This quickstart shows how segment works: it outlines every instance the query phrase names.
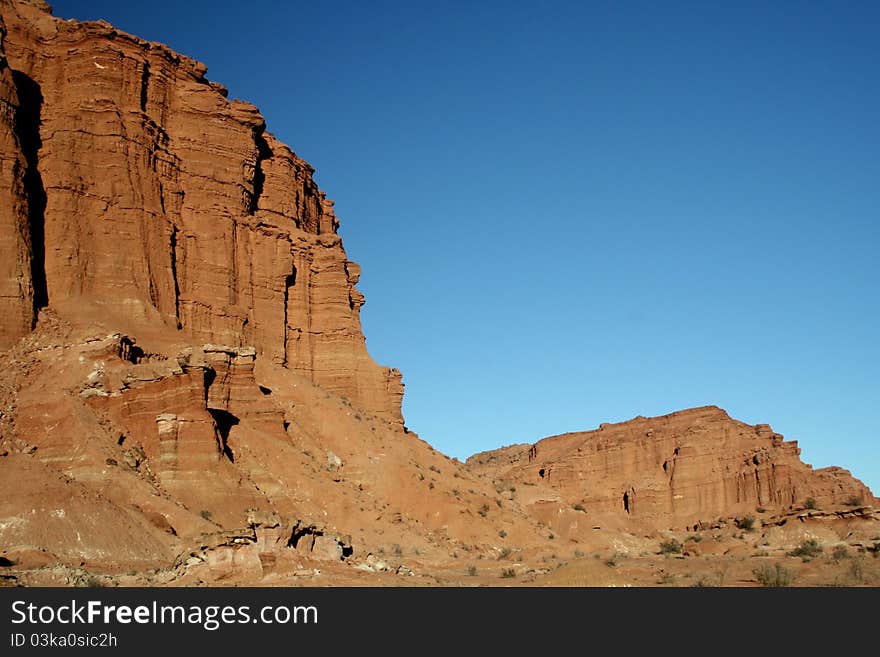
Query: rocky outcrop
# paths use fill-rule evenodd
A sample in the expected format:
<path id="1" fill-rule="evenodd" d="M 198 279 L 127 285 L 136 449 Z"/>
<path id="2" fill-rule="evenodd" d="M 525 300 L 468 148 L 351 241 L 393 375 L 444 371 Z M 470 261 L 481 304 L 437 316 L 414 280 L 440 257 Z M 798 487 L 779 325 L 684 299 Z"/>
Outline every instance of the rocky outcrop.
<path id="1" fill-rule="evenodd" d="M 869 489 L 841 468 L 813 469 L 801 461 L 797 441 L 785 441 L 766 424 L 752 426 L 732 419 L 721 409 L 710 405 L 654 418 L 639 417 L 624 423 L 601 425 L 597 430 L 549 437 L 530 445 L 518 445 L 475 455 L 466 461 L 470 468 L 500 480 L 536 486 L 545 493 L 536 495 L 536 504 L 562 501 L 565 507 L 596 513 L 609 513 L 662 526 L 684 525 L 724 515 L 748 512 L 756 509 L 781 510 L 803 507 L 809 497 L 819 504 L 871 503 L 875 500 Z"/>
<path id="2" fill-rule="evenodd" d="M 25 114 L 20 102 L 16 82 L 22 80 L 10 68 L 5 55 L 4 43 L 6 31 L 2 16 L 0 16 L 0 154 L 0 203 L 4 209 L 0 219 L 0 247 L 4 256 L 0 265 L 0 349 L 6 348 L 33 328 L 35 305 L 32 265 L 33 253 L 29 207 L 37 205 L 28 203 L 28 183 L 33 186 L 35 171 L 33 166 L 34 142 L 26 138 L 33 137 L 35 125 Z M 29 147 L 30 158 L 25 156 L 25 146 Z"/>
<path id="3" fill-rule="evenodd" d="M 367 353 L 358 315 L 364 298 L 356 289 L 360 268 L 348 259 L 337 232 L 338 222 L 331 203 L 313 182 L 313 168 L 267 132 L 264 119 L 250 103 L 228 99 L 225 88 L 205 78 L 206 67 L 163 46 L 124 33 L 103 22 L 80 23 L 53 18 L 42 1 L 0 0 L 7 33 L 0 74 L 0 144 L 3 149 L 3 203 L 13 211 L 2 216 L 0 243 L 12 257 L 4 259 L 0 272 L 1 348 L 30 331 L 38 308 L 47 304 L 67 314 L 119 317 L 121 322 L 166 326 L 185 343 L 253 346 L 260 356 L 302 373 L 329 391 L 346 397 L 368 412 L 401 423 L 402 385 L 399 372 L 377 366 Z"/>

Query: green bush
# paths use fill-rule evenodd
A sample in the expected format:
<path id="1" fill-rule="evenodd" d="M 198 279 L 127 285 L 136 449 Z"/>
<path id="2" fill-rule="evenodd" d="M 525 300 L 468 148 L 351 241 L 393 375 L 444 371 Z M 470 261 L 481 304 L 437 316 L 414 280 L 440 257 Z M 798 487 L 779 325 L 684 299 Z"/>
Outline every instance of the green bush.
<path id="1" fill-rule="evenodd" d="M 794 578 L 793 573 L 778 563 L 772 566 L 768 564 L 752 570 L 756 580 L 761 586 L 770 587 L 785 587 L 790 586 Z"/>
<path id="2" fill-rule="evenodd" d="M 836 563 L 849 557 L 849 553 L 845 545 L 836 545 L 831 554 L 832 560 Z"/>
<path id="3" fill-rule="evenodd" d="M 660 543 L 660 554 L 681 554 L 683 547 L 681 543 L 674 539 L 669 539 L 671 540 L 664 541 Z"/>
<path id="4" fill-rule="evenodd" d="M 788 553 L 790 556 L 801 557 L 806 560 L 812 559 L 822 553 L 823 549 L 816 539 L 806 539 L 795 549 Z"/>
<path id="5" fill-rule="evenodd" d="M 744 530 L 749 532 L 754 531 L 755 519 L 752 515 L 748 515 L 741 518 L 737 518 L 735 522 L 737 528 Z"/>
<path id="6" fill-rule="evenodd" d="M 804 505 L 806 509 L 815 510 L 813 509 L 818 509 L 818 506 L 816 501 L 815 498 L 811 497 L 807 498 Z"/>

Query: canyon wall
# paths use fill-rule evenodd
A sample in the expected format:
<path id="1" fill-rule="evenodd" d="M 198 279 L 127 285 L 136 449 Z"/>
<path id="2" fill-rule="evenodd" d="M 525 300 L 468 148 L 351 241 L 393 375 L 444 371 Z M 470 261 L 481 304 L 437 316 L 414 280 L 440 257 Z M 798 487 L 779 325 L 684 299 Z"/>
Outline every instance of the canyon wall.
<path id="1" fill-rule="evenodd" d="M 400 423 L 403 388 L 399 371 L 378 367 L 367 353 L 358 313 L 365 299 L 355 287 L 361 270 L 346 257 L 332 204 L 313 182 L 313 168 L 267 132 L 264 119 L 252 104 L 228 98 L 225 88 L 205 78 L 206 67 L 161 45 L 130 36 L 103 22 L 66 21 L 53 17 L 40 1 L 1 0 L 6 33 L 0 79 L 0 140 L 4 155 L 0 176 L 6 208 L 0 228 L 0 243 L 10 255 L 0 266 L 0 348 L 8 347 L 32 329 L 39 308 L 49 305 L 67 315 L 117 316 L 146 325 L 164 325 L 183 342 L 255 347 L 260 356 L 307 375 L 312 381 L 375 414 Z"/>

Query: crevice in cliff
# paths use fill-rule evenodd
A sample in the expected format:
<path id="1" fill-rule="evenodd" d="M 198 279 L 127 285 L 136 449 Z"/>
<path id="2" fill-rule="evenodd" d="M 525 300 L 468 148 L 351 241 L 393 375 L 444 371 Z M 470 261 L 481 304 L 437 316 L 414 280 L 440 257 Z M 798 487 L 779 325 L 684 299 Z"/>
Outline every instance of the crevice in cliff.
<path id="1" fill-rule="evenodd" d="M 39 151 L 42 145 L 40 130 L 43 98 L 39 84 L 22 72 L 13 70 L 12 75 L 20 103 L 15 114 L 15 132 L 20 144 L 26 163 L 26 170 L 23 177 L 23 182 L 28 204 L 28 224 L 31 246 L 31 278 L 33 290 L 33 324 L 35 325 L 39 310 L 48 305 L 48 292 L 45 265 L 45 212 L 47 197 L 38 165 Z"/>
<path id="2" fill-rule="evenodd" d="M 232 427 L 238 425 L 240 421 L 238 417 L 225 410 L 219 409 L 207 408 L 208 411 L 214 420 L 217 430 L 217 434 L 219 441 L 219 447 L 222 453 L 229 461 L 234 463 L 234 455 L 228 443 L 229 435 Z"/>
<path id="3" fill-rule="evenodd" d="M 282 342 L 283 358 L 282 365 L 287 366 L 287 343 L 288 321 L 288 309 L 289 291 L 296 283 L 297 270 L 295 265 L 291 265 L 291 273 L 285 277 L 285 284 L 283 298 L 283 344 Z"/>
<path id="4" fill-rule="evenodd" d="M 169 241 L 170 259 L 170 264 L 173 283 L 174 295 L 174 304 L 176 327 L 179 331 L 183 328 L 180 319 L 180 290 L 177 269 L 177 242 L 178 228 L 172 225 Z"/>
<path id="5" fill-rule="evenodd" d="M 148 88 L 150 73 L 150 66 L 149 61 L 144 61 L 141 77 L 140 94 L 140 108 L 142 112 L 146 112 L 146 108 L 148 99 Z"/>
<path id="6" fill-rule="evenodd" d="M 253 187 L 253 193 L 250 200 L 249 209 L 249 214 L 254 215 L 258 208 L 260 198 L 263 192 L 265 180 L 265 175 L 262 168 L 262 163 L 273 156 L 272 151 L 262 134 L 258 134 L 255 139 L 257 148 L 257 156 L 255 164 Z"/>
<path id="7" fill-rule="evenodd" d="M 230 260 L 229 279 L 227 287 L 228 289 L 228 299 L 230 307 L 238 304 L 238 224 L 233 219 L 230 230 L 231 231 L 230 248 Z"/>

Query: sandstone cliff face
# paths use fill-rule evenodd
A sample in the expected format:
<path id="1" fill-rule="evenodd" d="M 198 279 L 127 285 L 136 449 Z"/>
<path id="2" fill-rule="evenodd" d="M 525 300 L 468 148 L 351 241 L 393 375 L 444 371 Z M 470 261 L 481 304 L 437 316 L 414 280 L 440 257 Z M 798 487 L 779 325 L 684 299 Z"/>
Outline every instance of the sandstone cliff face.
<path id="1" fill-rule="evenodd" d="M 13 341 L 31 330 L 34 319 L 34 293 L 31 267 L 33 250 L 31 240 L 26 182 L 33 182 L 34 171 L 25 155 L 22 142 L 33 135 L 33 126 L 26 121 L 21 108 L 14 72 L 10 69 L 6 58 L 4 45 L 6 30 L 0 15 L 0 154 L 0 202 L 4 211 L 0 215 L 0 247 L 4 256 L 0 265 L 0 349 L 8 347 Z M 30 142 L 32 156 L 34 144 Z"/>
<path id="2" fill-rule="evenodd" d="M 4 155 L 2 170 L 4 212 L 0 241 L 9 257 L 0 268 L 0 347 L 7 347 L 31 329 L 37 309 L 48 304 L 66 313 L 92 313 L 169 326 L 185 342 L 255 347 L 260 356 L 304 374 L 328 390 L 347 397 L 367 411 L 401 423 L 402 384 L 399 372 L 376 366 L 366 351 L 358 314 L 364 298 L 355 288 L 360 268 L 346 258 L 332 204 L 313 182 L 313 169 L 267 132 L 264 119 L 252 104 L 227 100 L 225 88 L 206 79 L 206 67 L 163 46 L 122 33 L 106 23 L 82 23 L 52 18 L 41 2 L 2 0 L 7 65 L 0 66 L 0 141 Z"/>
<path id="3" fill-rule="evenodd" d="M 801 461 L 797 441 L 785 441 L 766 424 L 753 426 L 731 419 L 725 411 L 711 405 L 654 418 L 640 417 L 627 422 L 601 425 L 598 430 L 544 438 L 533 445 L 518 445 L 475 455 L 466 462 L 473 470 L 491 474 L 494 478 L 535 485 L 546 494 L 536 494 L 536 503 L 564 501 L 566 507 L 577 505 L 591 512 L 609 513 L 662 526 L 681 525 L 761 508 L 780 511 L 803 506 L 807 498 L 812 497 L 820 504 L 844 504 L 852 499 L 873 504 L 873 494 L 843 468 L 813 469 Z"/>
<path id="4" fill-rule="evenodd" d="M 312 168 L 266 132 L 264 120 L 251 104 L 227 100 L 224 88 L 205 79 L 205 67 L 164 47 L 117 31 L 107 24 L 58 20 L 40 0 L 0 0 L 0 247 L 0 568 L 13 562 L 24 583 L 69 584 L 87 580 L 83 568 L 129 584 L 259 583 L 289 585 L 292 577 L 313 577 L 325 567 L 355 585 L 420 571 L 465 571 L 461 558 L 496 564 L 494 577 L 520 558 L 546 565 L 564 545 L 642 551 L 658 528 L 695 524 L 765 506 L 762 522 L 781 528 L 788 520 L 772 512 L 802 507 L 807 496 L 832 507 L 857 496 L 872 504 L 870 492 L 842 469 L 813 470 L 799 461 L 798 448 L 765 426 L 749 427 L 713 407 L 629 422 L 476 455 L 466 466 L 440 454 L 402 426 L 400 374 L 377 366 L 368 355 L 360 327 L 359 267 L 346 258 L 331 202 L 315 187 Z M 845 534 L 872 548 L 874 511 L 844 507 Z"/>

